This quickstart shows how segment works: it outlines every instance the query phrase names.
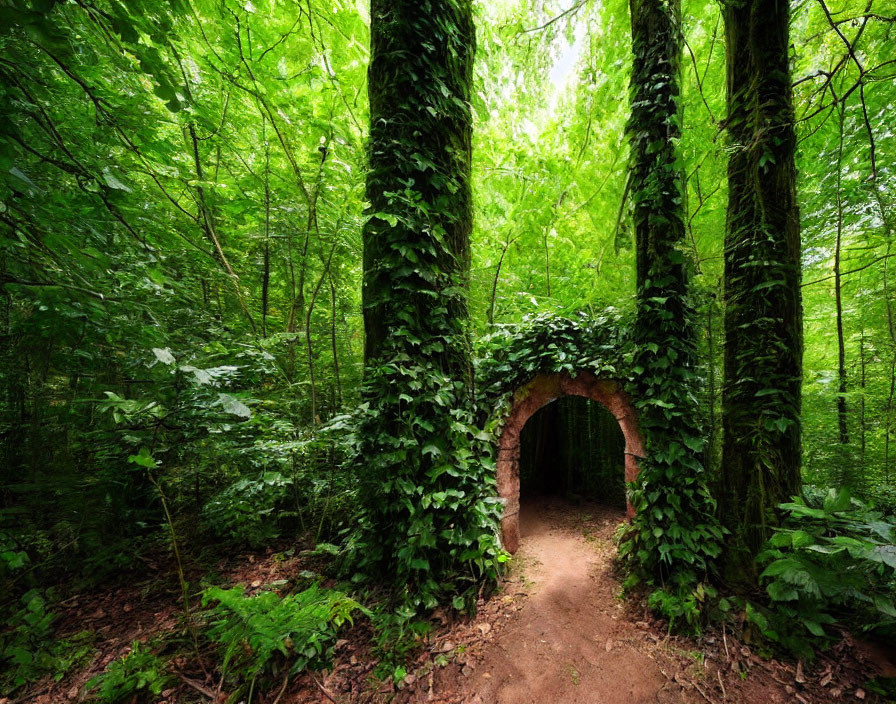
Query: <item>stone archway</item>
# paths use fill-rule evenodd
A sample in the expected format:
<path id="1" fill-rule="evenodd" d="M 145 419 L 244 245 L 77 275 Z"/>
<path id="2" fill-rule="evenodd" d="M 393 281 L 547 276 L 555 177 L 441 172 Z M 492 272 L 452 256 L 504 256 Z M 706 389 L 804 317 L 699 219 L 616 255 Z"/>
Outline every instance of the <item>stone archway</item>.
<path id="1" fill-rule="evenodd" d="M 514 394 L 512 406 L 499 441 L 497 468 L 497 482 L 498 492 L 505 506 L 501 522 L 502 542 L 505 549 L 513 554 L 519 547 L 520 437 L 523 427 L 533 414 L 548 403 L 564 396 L 580 396 L 598 402 L 608 409 L 618 421 L 625 440 L 625 482 L 632 482 L 639 472 L 638 460 L 644 457 L 643 443 L 638 427 L 634 409 L 620 382 L 612 379 L 602 379 L 589 372 L 581 372 L 574 378 L 566 373 L 550 373 L 538 375 Z M 630 519 L 635 513 L 629 501 L 626 514 Z"/>

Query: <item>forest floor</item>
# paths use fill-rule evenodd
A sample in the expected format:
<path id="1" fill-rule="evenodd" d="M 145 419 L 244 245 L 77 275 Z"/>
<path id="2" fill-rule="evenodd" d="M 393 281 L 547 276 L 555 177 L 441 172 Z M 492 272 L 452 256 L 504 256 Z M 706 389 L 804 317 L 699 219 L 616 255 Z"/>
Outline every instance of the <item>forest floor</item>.
<path id="1" fill-rule="evenodd" d="M 349 630 L 337 644 L 332 671 L 303 674 L 254 697 L 253 704 L 586 704 L 739 704 L 881 702 L 864 684 L 874 676 L 896 677 L 894 654 L 847 636 L 809 665 L 762 658 L 728 631 L 712 631 L 695 640 L 671 635 L 638 598 L 620 599 L 621 584 L 615 569 L 614 533 L 624 515 L 606 507 L 543 500 L 523 505 L 521 513 L 522 546 L 497 594 L 480 602 L 476 618 L 455 620 L 438 611 L 434 617 L 435 626 L 406 669 L 407 675 L 401 683 L 373 678 L 378 662 L 372 651 L 371 626 L 364 620 Z M 85 700 L 84 684 L 137 640 L 148 641 L 178 630 L 177 589 L 149 589 L 148 582 L 70 598 L 63 602 L 61 633 L 91 629 L 96 635 L 96 651 L 89 665 L 57 682 L 46 680 L 8 700 L 0 694 L 0 704 L 60 704 Z M 221 582 L 244 585 L 248 593 L 290 583 L 309 567 L 307 557 L 272 552 L 234 556 L 217 566 Z M 173 658 L 172 667 L 178 684 L 163 692 L 158 704 L 224 703 L 228 699 L 208 669 L 185 655 Z"/>

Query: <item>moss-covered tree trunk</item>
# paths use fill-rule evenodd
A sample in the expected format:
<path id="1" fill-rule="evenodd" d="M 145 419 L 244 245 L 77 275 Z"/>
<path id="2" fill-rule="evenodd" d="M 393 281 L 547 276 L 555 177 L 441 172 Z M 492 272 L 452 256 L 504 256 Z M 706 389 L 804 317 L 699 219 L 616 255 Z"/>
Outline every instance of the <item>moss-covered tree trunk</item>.
<path id="1" fill-rule="evenodd" d="M 680 25 L 680 0 L 630 0 L 633 56 L 631 87 L 631 116 L 628 127 L 631 144 L 631 190 L 637 254 L 637 319 L 634 333 L 638 420 L 645 437 L 647 457 L 641 462 L 641 472 L 630 496 L 636 512 L 632 525 L 632 543 L 626 548 L 654 584 L 664 583 L 676 596 L 685 597 L 705 575 L 709 561 L 719 553 L 720 531 L 714 517 L 714 505 L 706 487 L 702 457 L 704 441 L 696 399 L 694 310 L 688 294 L 688 263 L 682 246 L 686 230 L 682 175 L 676 161 L 680 128 L 680 60 L 683 43 Z M 675 602 L 661 599 L 658 605 Z"/>
<path id="2" fill-rule="evenodd" d="M 752 559 L 775 522 L 775 506 L 794 495 L 800 488 L 800 405 L 802 346 L 800 279 L 800 230 L 795 185 L 795 137 L 789 57 L 789 4 L 780 0 L 744 0 L 723 4 L 727 45 L 728 131 L 732 147 L 728 166 L 729 199 L 725 248 L 725 336 L 723 405 L 723 443 L 721 517 L 731 532 L 726 573 L 731 580 L 750 582 L 754 577 Z"/>
<path id="3" fill-rule="evenodd" d="M 400 602 L 412 608 L 432 607 L 439 600 L 462 593 L 475 596 L 475 580 L 494 575 L 498 553 L 494 480 L 483 435 L 476 429 L 466 302 L 472 216 L 470 176 L 472 115 L 470 101 L 475 40 L 471 0 L 371 0 L 370 120 L 368 194 L 370 218 L 364 229 L 365 405 L 360 412 L 358 464 L 363 508 L 355 538 L 355 564 L 369 577 L 393 582 Z"/>
<path id="4" fill-rule="evenodd" d="M 385 353 L 399 340 L 391 339 L 398 330 L 411 329 L 423 342 L 452 336 L 453 343 L 440 352 L 410 341 L 416 353 L 442 357 L 444 371 L 469 380 L 469 349 L 465 342 L 467 319 L 466 293 L 470 262 L 472 121 L 470 102 L 475 41 L 471 0 L 371 0 L 371 57 L 368 74 L 370 112 L 369 165 L 366 193 L 372 215 L 363 232 L 365 361 L 369 363 Z"/>
<path id="5" fill-rule="evenodd" d="M 651 323 L 652 307 L 644 303 L 658 294 L 668 297 L 663 306 L 675 319 L 683 320 L 688 280 L 683 255 L 679 248 L 685 237 L 685 213 L 681 172 L 676 164 L 676 148 L 681 136 L 680 110 L 680 61 L 682 46 L 680 23 L 680 0 L 630 0 L 633 48 L 634 53 L 631 83 L 632 112 L 629 127 L 631 146 L 631 188 L 635 231 L 637 286 L 640 315 L 648 318 L 645 323 Z"/>

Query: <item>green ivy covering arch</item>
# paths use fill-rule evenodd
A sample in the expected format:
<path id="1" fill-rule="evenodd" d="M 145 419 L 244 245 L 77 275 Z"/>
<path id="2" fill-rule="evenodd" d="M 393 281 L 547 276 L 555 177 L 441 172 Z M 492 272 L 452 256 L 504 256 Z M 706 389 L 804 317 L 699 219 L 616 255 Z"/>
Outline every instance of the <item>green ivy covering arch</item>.
<path id="1" fill-rule="evenodd" d="M 563 372 L 574 375 L 585 371 L 620 382 L 636 410 L 647 456 L 641 460 L 639 478 L 629 486 L 631 500 L 636 512 L 619 550 L 633 566 L 633 574 L 658 587 L 652 603 L 671 617 L 696 618 L 710 565 L 721 549 L 722 530 L 714 517 L 714 503 L 707 489 L 702 455 L 705 441 L 700 420 L 703 414 L 694 391 L 696 376 L 692 370 L 685 378 L 670 371 L 676 346 L 669 340 L 661 350 L 660 341 L 646 341 L 632 319 L 609 308 L 601 314 L 573 319 L 549 315 L 538 316 L 516 326 L 501 326 L 478 342 L 477 380 L 485 430 L 496 441 L 510 410 L 514 392 L 539 374 Z"/>

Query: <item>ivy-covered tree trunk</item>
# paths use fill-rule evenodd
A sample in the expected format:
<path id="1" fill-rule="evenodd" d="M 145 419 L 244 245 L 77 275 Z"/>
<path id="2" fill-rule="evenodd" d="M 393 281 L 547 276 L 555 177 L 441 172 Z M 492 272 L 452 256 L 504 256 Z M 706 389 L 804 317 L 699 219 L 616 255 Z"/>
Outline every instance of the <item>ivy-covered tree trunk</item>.
<path id="1" fill-rule="evenodd" d="M 467 312 L 466 299 L 472 225 L 471 161 L 472 155 L 472 117 L 470 104 L 475 38 L 471 0 L 371 0 L 371 58 L 368 75 L 370 109 L 369 168 L 366 193 L 372 216 L 364 229 L 364 289 L 365 360 L 368 364 L 388 351 L 393 333 L 411 326 L 423 340 L 450 337 L 452 343 L 436 354 L 434 349 L 426 349 L 427 356 L 442 357 L 443 371 L 470 381 L 470 352 L 466 340 Z"/>
<path id="2" fill-rule="evenodd" d="M 448 595 L 462 593 L 480 577 L 494 575 L 498 553 L 493 469 L 485 459 L 487 438 L 476 429 L 466 300 L 472 218 L 470 175 L 472 118 L 470 101 L 475 39 L 471 0 L 371 0 L 370 122 L 368 192 L 370 218 L 364 229 L 365 409 L 361 418 L 361 500 L 364 505 L 356 541 L 359 561 L 367 576 L 390 579 L 405 593 L 400 599 L 414 608 L 430 607 Z"/>
<path id="3" fill-rule="evenodd" d="M 714 505 L 706 486 L 702 459 L 704 440 L 696 398 L 694 309 L 688 294 L 688 266 L 682 245 L 686 233 L 682 175 L 676 162 L 676 146 L 680 136 L 680 59 L 683 42 L 680 26 L 680 0 L 630 0 L 633 56 L 631 87 L 631 114 L 628 130 L 631 146 L 631 192 L 637 256 L 637 314 L 634 338 L 638 420 L 645 437 L 647 457 L 641 462 L 641 472 L 630 496 L 635 510 L 627 549 L 653 584 L 665 583 L 667 592 L 654 604 L 673 618 L 683 613 L 676 606 L 704 577 L 709 561 L 719 553 L 721 533 L 713 515 Z"/>
<path id="4" fill-rule="evenodd" d="M 683 320 L 688 280 L 684 257 L 678 248 L 685 236 L 685 213 L 681 172 L 676 165 L 676 145 L 681 136 L 679 108 L 680 96 L 680 61 L 682 46 L 680 23 L 680 0 L 630 0 L 633 49 L 633 65 L 631 83 L 632 112 L 629 124 L 631 147 L 631 188 L 636 247 L 636 278 L 640 315 L 649 318 L 643 321 L 649 325 L 653 306 L 646 305 L 652 296 L 669 296 L 662 304 L 676 319 Z"/>
<path id="5" fill-rule="evenodd" d="M 800 491 L 800 406 L 802 353 L 802 323 L 800 281 L 800 227 L 796 196 L 794 155 L 796 144 L 789 58 L 789 3 L 776 0 L 747 0 L 723 4 L 727 48 L 728 130 L 732 147 L 728 167 L 729 199 L 725 245 L 725 335 L 723 407 L 723 443 L 721 517 L 731 532 L 726 571 L 729 580 L 749 583 L 754 577 L 753 559 L 775 522 L 775 506 Z"/>

